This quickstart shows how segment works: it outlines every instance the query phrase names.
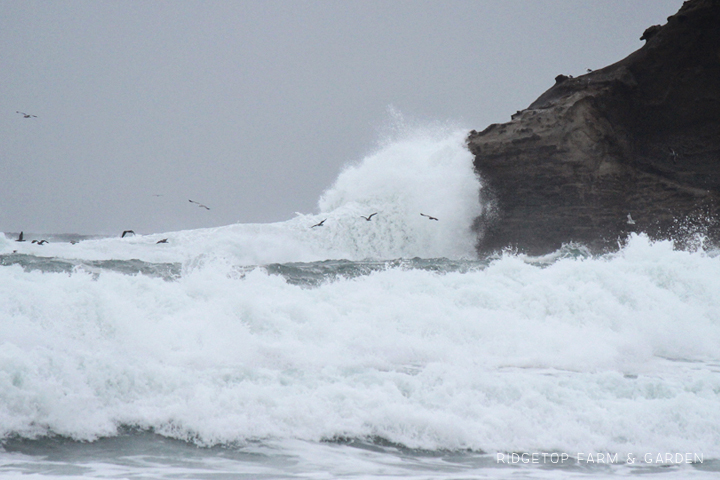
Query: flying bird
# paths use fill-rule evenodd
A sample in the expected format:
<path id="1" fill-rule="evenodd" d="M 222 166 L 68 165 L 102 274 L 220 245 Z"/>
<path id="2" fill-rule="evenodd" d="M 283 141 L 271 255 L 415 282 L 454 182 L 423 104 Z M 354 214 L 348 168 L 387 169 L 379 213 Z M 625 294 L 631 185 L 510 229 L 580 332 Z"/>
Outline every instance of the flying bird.
<path id="1" fill-rule="evenodd" d="M 367 221 L 370 221 L 373 216 L 377 215 L 377 212 L 375 212 L 366 217 L 366 216 L 361 215 L 361 218 L 363 218 Z"/>
<path id="2" fill-rule="evenodd" d="M 25 112 L 16 111 L 16 113 L 23 115 L 24 118 L 37 118 L 37 116 L 35 115 L 24 113 Z"/>
<path id="3" fill-rule="evenodd" d="M 130 234 L 135 235 L 135 232 L 132 230 L 126 230 L 122 232 L 121 238 L 124 238 L 125 236 Z"/>
<path id="4" fill-rule="evenodd" d="M 37 243 L 38 245 L 42 245 L 49 242 L 46 242 L 48 241 L 43 239 L 39 241 L 37 240 L 32 240 L 31 244 L 32 243 Z"/>
<path id="5" fill-rule="evenodd" d="M 24 242 L 24 235 L 23 231 L 21 231 L 17 240 L 15 241 L 20 242 Z"/>
<path id="6" fill-rule="evenodd" d="M 429 215 L 423 214 L 425 213 L 420 213 L 420 215 L 426 217 L 430 220 L 433 220 L 438 221 L 438 218 Z"/>
<path id="7" fill-rule="evenodd" d="M 167 243 L 168 243 L 168 239 L 167 238 L 163 238 L 165 239 L 162 239 L 156 242 L 156 244 Z"/>
<path id="8" fill-rule="evenodd" d="M 672 148 L 668 146 L 668 150 L 669 152 L 673 163 L 677 163 L 676 162 L 679 156 Z"/>
<path id="9" fill-rule="evenodd" d="M 635 223 L 635 222 L 632 218 L 630 213 L 628 213 L 627 216 L 627 224 L 634 225 Z"/>
<path id="10" fill-rule="evenodd" d="M 322 221 L 310 227 L 312 228 L 320 226 L 323 226 L 324 222 L 328 219 L 323 219 Z"/>
<path id="11" fill-rule="evenodd" d="M 201 208 L 203 208 L 207 210 L 210 210 L 210 208 L 198 202 L 191 200 L 188 201 L 191 203 L 196 204 Z"/>

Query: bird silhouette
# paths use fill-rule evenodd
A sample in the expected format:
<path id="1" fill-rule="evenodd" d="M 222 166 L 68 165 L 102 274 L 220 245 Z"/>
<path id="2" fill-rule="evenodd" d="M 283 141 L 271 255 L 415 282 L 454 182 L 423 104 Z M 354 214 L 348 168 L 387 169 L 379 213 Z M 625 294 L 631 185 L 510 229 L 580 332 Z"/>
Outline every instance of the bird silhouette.
<path id="1" fill-rule="evenodd" d="M 124 238 L 125 236 L 130 234 L 135 235 L 135 232 L 132 230 L 126 230 L 122 232 L 121 238 Z"/>
<path id="2" fill-rule="evenodd" d="M 37 240 L 32 240 L 31 244 L 32 243 L 37 243 L 38 245 L 42 245 L 49 242 L 48 241 L 43 239 L 39 241 Z"/>
<path id="3" fill-rule="evenodd" d="M 328 219 L 323 219 L 322 221 L 310 227 L 312 228 L 320 226 L 323 226 L 324 222 Z"/>
<path id="4" fill-rule="evenodd" d="M 24 235 L 23 231 L 21 231 L 17 240 L 15 241 L 20 242 L 24 242 Z"/>
<path id="5" fill-rule="evenodd" d="M 627 224 L 634 225 L 635 223 L 635 222 L 632 218 L 630 213 L 628 213 L 627 216 Z"/>
<path id="6" fill-rule="evenodd" d="M 156 244 L 167 243 L 168 243 L 168 239 L 167 238 L 163 238 L 165 239 L 162 239 L 156 242 Z"/>
<path id="7" fill-rule="evenodd" d="M 367 221 L 370 221 L 373 216 L 377 215 L 377 212 L 375 212 L 366 217 L 366 216 L 361 215 L 361 218 L 363 218 Z"/>
<path id="8" fill-rule="evenodd" d="M 16 113 L 23 115 L 24 118 L 37 118 L 37 116 L 35 115 L 24 113 L 25 112 L 16 111 Z"/>
<path id="9" fill-rule="evenodd" d="M 202 204 L 198 202 L 191 200 L 188 201 L 191 203 L 196 204 L 199 206 L 197 207 L 203 208 L 207 210 L 210 210 L 210 208 L 205 205 Z"/>
<path id="10" fill-rule="evenodd" d="M 420 213 L 420 215 L 426 217 L 430 220 L 433 220 L 438 221 L 438 218 L 429 215 L 423 214 L 425 213 Z"/>

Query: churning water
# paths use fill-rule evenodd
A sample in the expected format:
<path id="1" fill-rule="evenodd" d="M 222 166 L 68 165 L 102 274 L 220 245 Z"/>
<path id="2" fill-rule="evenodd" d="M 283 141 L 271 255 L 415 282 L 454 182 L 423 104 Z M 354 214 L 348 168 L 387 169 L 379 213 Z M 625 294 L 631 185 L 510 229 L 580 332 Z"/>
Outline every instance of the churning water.
<path id="1" fill-rule="evenodd" d="M 319 214 L 299 214 L 288 221 L 119 238 L 89 238 L 73 244 L 61 238 L 42 245 L 0 237 L 0 478 L 74 478 L 542 478 L 609 477 L 655 473 L 665 478 L 714 478 L 720 471 L 720 256 L 710 250 L 682 251 L 636 234 L 617 252 L 593 257 L 581 246 L 567 246 L 546 257 L 529 257 L 508 252 L 478 259 L 472 223 L 481 210 L 471 156 L 463 146 L 465 132 L 424 132 L 402 136 L 343 172 L 319 201 Z"/>

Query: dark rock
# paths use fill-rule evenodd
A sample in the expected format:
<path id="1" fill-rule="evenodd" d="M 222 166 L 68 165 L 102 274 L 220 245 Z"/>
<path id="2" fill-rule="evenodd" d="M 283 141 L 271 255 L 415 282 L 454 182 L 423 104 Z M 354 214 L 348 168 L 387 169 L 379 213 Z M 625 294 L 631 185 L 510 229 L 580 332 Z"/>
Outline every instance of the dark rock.
<path id="1" fill-rule="evenodd" d="M 468 147 L 475 156 L 474 164 L 483 181 L 482 197 L 484 212 L 476 222 L 479 234 L 478 250 L 485 252 L 511 246 L 535 255 L 553 250 L 570 241 L 580 242 L 597 251 L 613 249 L 632 231 L 645 232 L 652 238 L 678 238 L 680 230 L 701 231 L 712 240 L 720 240 L 720 228 L 715 220 L 720 212 L 720 0 L 689 0 L 663 27 L 645 30 L 646 45 L 623 60 L 577 78 L 558 76 L 555 84 L 526 109 L 515 114 L 509 123 L 491 126 L 468 136 Z M 627 224 L 628 213 L 636 224 Z"/>
<path id="2" fill-rule="evenodd" d="M 662 27 L 661 25 L 654 25 L 650 27 L 649 27 L 644 31 L 642 37 L 641 35 L 640 40 L 648 40 L 654 36 L 656 34 L 657 34 Z"/>

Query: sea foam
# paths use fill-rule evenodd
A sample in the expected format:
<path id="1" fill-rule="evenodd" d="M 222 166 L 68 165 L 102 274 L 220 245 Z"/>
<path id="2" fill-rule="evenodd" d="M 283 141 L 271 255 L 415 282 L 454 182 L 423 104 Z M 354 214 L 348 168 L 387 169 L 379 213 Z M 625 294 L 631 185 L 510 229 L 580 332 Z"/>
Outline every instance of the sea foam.
<path id="1" fill-rule="evenodd" d="M 516 255 L 504 255 L 486 266 L 462 273 L 390 268 L 350 279 L 339 278 L 310 289 L 292 284 L 259 268 L 241 272 L 227 264 L 215 263 L 187 272 L 172 282 L 144 275 L 24 272 L 19 266 L 0 268 L 0 316 L 3 325 L 0 358 L 0 435 L 32 436 L 53 433 L 83 440 L 116 433 L 118 426 L 132 426 L 206 444 L 289 438 L 309 440 L 379 437 L 413 447 L 481 449 L 485 451 L 698 451 L 710 458 L 720 456 L 720 364 L 716 350 L 720 340 L 720 257 L 674 250 L 671 244 L 636 236 L 619 253 L 597 258 L 566 258 L 541 267 Z"/>

